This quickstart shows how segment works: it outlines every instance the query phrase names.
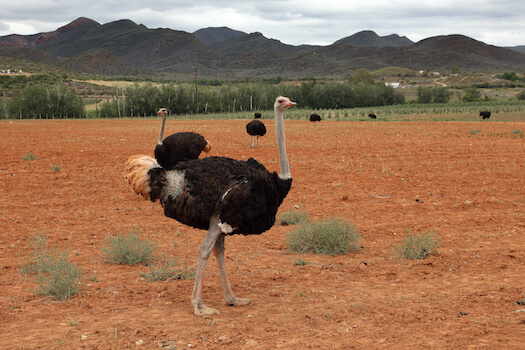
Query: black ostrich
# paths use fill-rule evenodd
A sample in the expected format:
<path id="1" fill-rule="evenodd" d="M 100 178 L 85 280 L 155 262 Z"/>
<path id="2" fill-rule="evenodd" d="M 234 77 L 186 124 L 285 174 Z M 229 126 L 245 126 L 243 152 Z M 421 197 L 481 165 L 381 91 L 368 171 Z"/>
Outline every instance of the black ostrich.
<path id="1" fill-rule="evenodd" d="M 208 153 L 211 149 L 211 144 L 200 134 L 193 132 L 181 132 L 173 134 L 163 139 L 165 125 L 167 112 L 165 108 L 161 108 L 157 113 L 163 117 L 159 135 L 158 143 L 155 149 L 155 157 L 160 166 L 166 169 L 171 169 L 179 162 L 193 159 L 197 159 L 202 151 Z"/>
<path id="2" fill-rule="evenodd" d="M 376 119 L 376 115 L 372 113 L 371 113 L 367 115 L 369 116 L 368 117 L 372 119 Z"/>
<path id="3" fill-rule="evenodd" d="M 321 121 L 321 119 L 320 115 L 313 113 L 315 114 L 311 114 L 310 119 L 310 121 L 314 123 L 314 126 L 317 124 L 315 123 Z"/>
<path id="4" fill-rule="evenodd" d="M 482 117 L 483 120 L 488 119 L 490 118 L 491 114 L 491 112 L 489 111 L 482 111 L 479 113 L 479 117 Z"/>
<path id="5" fill-rule="evenodd" d="M 254 118 L 259 119 L 260 119 L 262 115 L 261 114 L 261 113 L 256 112 L 254 113 L 253 114 Z"/>
<path id="6" fill-rule="evenodd" d="M 251 142 L 249 147 L 253 148 L 254 146 L 254 141 L 255 135 L 257 138 L 257 149 L 259 146 L 259 137 L 264 136 L 266 133 L 266 128 L 263 122 L 259 120 L 256 119 L 251 121 L 246 125 L 246 130 L 249 135 L 251 135 Z"/>
<path id="7" fill-rule="evenodd" d="M 198 251 L 198 264 L 191 301 L 195 315 L 201 316 L 206 315 L 219 314 L 218 310 L 208 307 L 203 303 L 202 294 L 204 272 L 209 256 L 214 253 L 218 263 L 225 303 L 232 305 L 245 305 L 252 303 L 250 299 L 238 298 L 234 296 L 226 273 L 224 253 L 225 249 L 224 243 L 226 234 L 260 234 L 273 226 L 278 208 L 290 190 L 292 180 L 286 150 L 283 116 L 285 110 L 297 104 L 284 97 L 279 96 L 274 105 L 277 143 L 280 165 L 280 174 L 268 172 L 263 165 L 252 158 L 244 161 L 221 157 L 207 157 L 178 163 L 173 170 L 162 169 L 152 157 L 142 155 L 132 156 L 126 162 L 126 178 L 137 193 L 153 201 L 159 200 L 164 209 L 165 215 L 189 226 L 209 230 Z"/>

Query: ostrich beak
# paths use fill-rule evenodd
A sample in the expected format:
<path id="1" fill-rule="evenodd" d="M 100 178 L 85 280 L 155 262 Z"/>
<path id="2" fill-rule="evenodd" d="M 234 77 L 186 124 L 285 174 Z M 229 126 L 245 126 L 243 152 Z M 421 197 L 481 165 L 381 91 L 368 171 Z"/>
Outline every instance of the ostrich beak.
<path id="1" fill-rule="evenodd" d="M 281 104 L 284 106 L 290 107 L 298 105 L 297 104 L 297 103 L 292 101 L 288 102 L 289 101 L 285 101 Z"/>

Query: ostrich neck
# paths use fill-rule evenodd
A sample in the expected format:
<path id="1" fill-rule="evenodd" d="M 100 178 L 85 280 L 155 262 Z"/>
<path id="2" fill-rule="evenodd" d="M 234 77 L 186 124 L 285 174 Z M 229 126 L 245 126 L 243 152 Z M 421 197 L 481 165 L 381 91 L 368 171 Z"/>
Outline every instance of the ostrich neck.
<path id="1" fill-rule="evenodd" d="M 159 136 L 158 143 L 160 146 L 163 142 L 163 137 L 165 125 L 166 119 L 166 115 L 163 115 L 163 119 L 161 125 Z"/>
<path id="2" fill-rule="evenodd" d="M 283 116 L 283 111 L 276 109 L 275 112 L 276 136 L 277 140 L 277 145 L 279 157 L 280 165 L 280 170 L 279 177 L 283 179 L 287 179 L 291 178 L 290 168 L 286 151 L 285 134 Z"/>

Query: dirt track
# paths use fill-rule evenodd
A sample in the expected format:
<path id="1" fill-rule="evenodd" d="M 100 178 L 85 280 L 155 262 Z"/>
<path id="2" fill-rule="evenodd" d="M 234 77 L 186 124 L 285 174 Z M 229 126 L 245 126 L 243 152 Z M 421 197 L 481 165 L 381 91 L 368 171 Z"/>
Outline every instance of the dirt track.
<path id="1" fill-rule="evenodd" d="M 0 349 L 158 349 L 176 345 L 178 349 L 194 348 L 319 349 L 469 349 L 523 349 L 525 342 L 525 306 L 516 303 L 525 298 L 525 150 L 524 137 L 514 130 L 525 131 L 525 123 L 471 122 L 321 122 L 315 127 L 306 121 L 286 121 L 288 151 L 294 182 L 280 212 L 299 206 L 314 220 L 337 216 L 348 218 L 361 231 L 363 251 L 341 256 L 295 255 L 286 250 L 286 233 L 294 227 L 277 226 L 258 237 L 233 236 L 226 239 L 227 267 L 235 294 L 254 300 L 248 307 L 224 306 L 216 263 L 210 261 L 203 294 L 205 302 L 223 313 L 211 318 L 194 317 L 189 300 L 193 285 L 191 279 L 152 283 L 138 274 L 150 270 L 144 266 L 116 266 L 103 262 L 101 248 L 108 236 L 133 231 L 136 226 L 143 237 L 158 244 L 160 252 L 187 259 L 195 265 L 197 249 L 205 234 L 164 217 L 160 204 L 147 202 L 135 195 L 123 178 L 123 163 L 130 154 L 153 152 L 159 121 L 120 120 L 82 121 L 0 121 L 1 146 L 0 283 Z M 86 276 L 81 294 L 65 303 L 34 294 L 35 283 L 19 273 L 20 267 L 32 253 L 29 236 L 46 234 L 51 245 L 70 252 L 70 260 L 82 268 Z M 245 120 L 228 121 L 168 121 L 167 132 L 195 130 L 206 136 L 213 146 L 212 154 L 242 159 L 253 156 L 273 171 L 278 169 L 273 121 L 265 121 L 268 131 L 257 150 L 248 149 L 249 137 L 244 130 Z M 433 229 L 442 244 L 437 254 L 421 262 L 396 259 L 392 245 L 399 244 L 408 231 L 425 233 Z M 30 151 L 40 158 L 30 161 L 21 159 Z M 298 257 L 309 262 L 305 267 L 293 264 Z"/>

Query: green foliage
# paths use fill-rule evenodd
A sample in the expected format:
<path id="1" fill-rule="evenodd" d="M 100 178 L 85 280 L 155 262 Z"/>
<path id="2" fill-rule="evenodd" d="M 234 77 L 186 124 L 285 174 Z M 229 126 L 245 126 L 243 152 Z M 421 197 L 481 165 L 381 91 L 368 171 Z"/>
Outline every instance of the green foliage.
<path id="1" fill-rule="evenodd" d="M 356 85 L 361 84 L 374 84 L 374 79 L 372 75 L 367 70 L 363 68 L 358 68 L 360 69 L 357 69 L 355 74 L 353 74 L 351 78 L 351 82 Z"/>
<path id="2" fill-rule="evenodd" d="M 111 263 L 122 264 L 135 264 L 149 261 L 152 257 L 153 253 L 157 250 L 156 246 L 148 241 L 140 239 L 138 232 L 131 233 L 127 233 L 123 235 L 119 233 L 115 236 L 110 236 L 106 241 L 102 250 L 105 260 Z"/>
<path id="3" fill-rule="evenodd" d="M 447 103 L 450 99 L 452 94 L 447 88 L 439 86 L 429 87 L 424 87 L 420 86 L 417 91 L 417 103 Z"/>
<path id="4" fill-rule="evenodd" d="M 307 220 L 308 218 L 308 214 L 303 211 L 293 210 L 289 210 L 279 215 L 277 220 L 279 224 L 284 226 L 289 225 L 294 225 L 302 222 Z"/>
<path id="5" fill-rule="evenodd" d="M 513 82 L 518 80 L 518 76 L 517 76 L 516 72 L 505 72 L 501 77 L 501 78 L 506 80 L 513 81 Z"/>
<path id="6" fill-rule="evenodd" d="M 525 90 L 523 90 L 519 92 L 516 96 L 517 99 L 520 100 L 525 100 Z"/>
<path id="7" fill-rule="evenodd" d="M 150 271 L 149 273 L 142 273 L 141 276 L 151 281 L 164 281 L 170 279 L 195 279 L 196 269 L 188 266 L 185 260 L 182 260 L 177 257 L 174 261 L 169 258 L 158 257 L 149 263 Z"/>
<path id="8" fill-rule="evenodd" d="M 332 218 L 327 220 L 318 222 L 312 222 L 308 221 L 303 223 L 287 234 L 287 244 L 290 251 L 297 253 L 303 253 L 312 252 L 318 254 L 329 254 L 333 255 L 346 253 L 350 251 L 357 251 L 361 249 L 359 242 L 361 237 L 359 233 L 352 224 L 351 226 L 348 221 L 336 218 Z"/>
<path id="9" fill-rule="evenodd" d="M 32 237 L 31 241 L 34 251 L 34 255 L 29 262 L 22 266 L 21 271 L 22 274 L 29 274 L 34 276 L 38 285 L 36 293 L 50 296 L 57 300 L 65 301 L 78 294 L 81 288 L 82 276 L 82 271 L 74 264 L 68 261 L 67 257 L 69 253 L 47 248 L 47 237 L 44 235 Z"/>
<path id="10" fill-rule="evenodd" d="M 50 169 L 53 171 L 57 172 L 61 170 L 61 166 L 57 164 L 53 165 L 55 166 L 50 166 Z"/>
<path id="11" fill-rule="evenodd" d="M 435 232 L 431 231 L 426 234 L 420 233 L 416 233 L 410 232 L 403 240 L 402 244 L 394 246 L 399 257 L 406 259 L 424 259 L 435 252 L 436 249 L 440 246 L 440 242 L 435 238 Z"/>
<path id="12" fill-rule="evenodd" d="M 53 118 L 80 117 L 84 112 L 84 105 L 82 99 L 76 95 L 73 89 L 64 84 L 60 83 L 51 87 L 47 87 L 43 85 L 28 86 L 21 91 L 15 94 L 7 103 L 7 111 L 10 116 L 22 118 Z"/>
<path id="13" fill-rule="evenodd" d="M 31 152 L 28 153 L 22 157 L 23 160 L 30 161 L 34 160 L 39 159 L 39 157 Z"/>

